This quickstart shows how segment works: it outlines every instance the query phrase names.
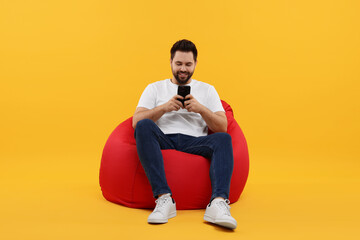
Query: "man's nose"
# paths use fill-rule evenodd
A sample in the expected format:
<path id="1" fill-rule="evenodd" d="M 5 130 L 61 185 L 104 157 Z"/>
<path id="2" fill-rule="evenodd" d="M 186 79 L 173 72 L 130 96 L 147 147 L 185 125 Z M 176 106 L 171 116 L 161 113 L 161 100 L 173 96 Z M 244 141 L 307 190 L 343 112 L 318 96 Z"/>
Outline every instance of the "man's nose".
<path id="1" fill-rule="evenodd" d="M 181 67 L 181 71 L 185 71 L 186 69 L 185 65 L 182 65 Z"/>

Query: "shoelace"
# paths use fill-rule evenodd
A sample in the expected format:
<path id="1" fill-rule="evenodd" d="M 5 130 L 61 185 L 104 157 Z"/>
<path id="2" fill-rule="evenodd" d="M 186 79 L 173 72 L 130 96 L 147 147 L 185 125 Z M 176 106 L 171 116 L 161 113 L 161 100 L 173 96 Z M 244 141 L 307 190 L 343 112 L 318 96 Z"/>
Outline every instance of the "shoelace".
<path id="1" fill-rule="evenodd" d="M 170 197 L 162 198 L 161 197 L 159 198 L 156 200 L 155 199 L 156 205 L 156 206 L 154 210 L 154 212 L 159 212 L 157 211 L 161 212 L 162 211 L 164 206 L 170 199 Z"/>
<path id="2" fill-rule="evenodd" d="M 219 208 L 223 213 L 225 215 L 231 216 L 230 211 L 230 205 L 229 207 L 230 202 L 227 198 L 225 201 L 220 201 L 216 203 Z"/>

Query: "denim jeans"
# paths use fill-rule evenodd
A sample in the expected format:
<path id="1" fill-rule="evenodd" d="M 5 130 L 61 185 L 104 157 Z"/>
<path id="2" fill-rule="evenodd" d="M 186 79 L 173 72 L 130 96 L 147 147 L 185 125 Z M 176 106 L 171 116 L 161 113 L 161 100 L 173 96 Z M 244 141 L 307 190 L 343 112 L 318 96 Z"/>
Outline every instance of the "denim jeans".
<path id="1" fill-rule="evenodd" d="M 210 169 L 209 173 L 212 187 L 212 193 L 210 201 L 216 197 L 229 198 L 230 184 L 233 167 L 233 153 L 231 137 L 228 133 L 216 133 L 206 136 L 197 137 L 181 134 L 164 134 L 156 124 L 151 119 L 143 119 L 136 124 L 135 134 L 138 155 L 147 177 L 151 185 L 155 199 L 158 195 L 171 192 L 166 180 L 161 149 L 173 149 L 184 152 L 203 156 L 211 160 Z"/>

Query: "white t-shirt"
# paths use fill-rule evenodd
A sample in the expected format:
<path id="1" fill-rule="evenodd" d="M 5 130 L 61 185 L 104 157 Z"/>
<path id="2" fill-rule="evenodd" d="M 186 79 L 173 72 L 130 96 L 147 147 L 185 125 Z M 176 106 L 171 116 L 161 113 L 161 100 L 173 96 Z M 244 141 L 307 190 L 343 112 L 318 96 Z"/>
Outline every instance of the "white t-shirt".
<path id="1" fill-rule="evenodd" d="M 201 115 L 197 113 L 189 112 L 185 109 L 182 109 L 166 113 L 156 122 L 157 126 L 166 134 L 170 134 L 179 133 L 196 137 L 201 136 L 206 136 L 208 133 L 208 128 Z M 177 94 L 178 85 L 172 83 L 170 79 L 167 79 L 155 82 L 148 85 L 145 89 L 141 96 L 137 107 L 143 107 L 148 109 L 152 109 L 167 102 Z M 213 112 L 221 111 L 225 112 L 218 94 L 213 86 L 196 80 L 192 79 L 189 85 L 191 89 L 190 93 L 198 102 L 206 107 Z"/>

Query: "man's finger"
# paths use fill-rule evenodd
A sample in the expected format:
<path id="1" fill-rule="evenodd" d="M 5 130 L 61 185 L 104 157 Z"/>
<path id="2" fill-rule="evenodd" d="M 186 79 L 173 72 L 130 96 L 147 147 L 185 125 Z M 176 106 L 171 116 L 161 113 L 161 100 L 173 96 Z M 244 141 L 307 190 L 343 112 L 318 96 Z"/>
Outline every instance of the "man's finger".
<path id="1" fill-rule="evenodd" d="M 192 99 L 194 97 L 190 94 L 189 94 L 185 96 L 185 99 Z"/>
<path id="2" fill-rule="evenodd" d="M 175 104 L 181 108 L 182 107 L 183 107 L 182 101 L 181 103 L 179 100 L 175 100 Z"/>

